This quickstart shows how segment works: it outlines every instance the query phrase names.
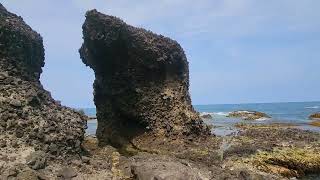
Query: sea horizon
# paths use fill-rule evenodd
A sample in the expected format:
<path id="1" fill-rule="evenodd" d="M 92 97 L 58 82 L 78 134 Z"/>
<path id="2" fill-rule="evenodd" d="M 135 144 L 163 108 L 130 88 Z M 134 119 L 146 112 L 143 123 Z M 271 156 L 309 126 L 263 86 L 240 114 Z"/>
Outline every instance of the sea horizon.
<path id="1" fill-rule="evenodd" d="M 191 104 L 194 106 L 200 106 L 217 105 L 236 105 L 253 104 L 273 104 L 290 103 L 320 103 L 320 100 L 315 100 L 317 101 L 289 101 L 285 102 L 287 101 L 270 102 L 257 102 L 241 103 L 221 103 L 205 104 Z M 95 107 L 74 107 L 72 108 L 79 109 L 84 109 L 97 108 Z"/>

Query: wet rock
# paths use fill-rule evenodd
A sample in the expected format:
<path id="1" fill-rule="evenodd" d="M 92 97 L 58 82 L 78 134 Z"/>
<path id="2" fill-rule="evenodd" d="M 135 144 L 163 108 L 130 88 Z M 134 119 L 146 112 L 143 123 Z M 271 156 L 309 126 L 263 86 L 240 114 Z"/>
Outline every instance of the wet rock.
<path id="1" fill-rule="evenodd" d="M 97 110 L 97 117 L 98 123 L 97 136 L 101 144 L 110 143 L 116 146 L 120 146 L 128 144 L 131 139 L 138 138 L 145 133 L 154 135 L 158 137 L 179 137 L 190 136 L 194 137 L 207 136 L 210 132 L 192 106 L 189 94 L 189 73 L 188 62 L 183 50 L 177 42 L 161 35 L 158 35 L 146 30 L 128 25 L 118 18 L 100 13 L 95 10 L 86 12 L 86 20 L 83 26 L 83 34 L 84 42 L 80 50 L 80 54 L 83 62 L 94 70 L 96 78 L 94 84 L 94 99 Z"/>
<path id="2" fill-rule="evenodd" d="M 35 170 L 41 169 L 45 168 L 46 164 L 46 154 L 42 151 L 38 151 L 31 153 L 26 159 L 26 164 L 31 168 Z"/>
<path id="3" fill-rule="evenodd" d="M 265 113 L 260 112 L 256 111 L 244 111 L 240 110 L 242 111 L 235 111 L 228 114 L 227 117 L 231 117 L 240 118 L 246 120 L 257 120 L 263 118 L 271 118 L 270 116 Z"/>
<path id="4" fill-rule="evenodd" d="M 320 111 L 319 113 L 315 113 L 309 116 L 309 119 L 320 119 Z"/>
<path id="5" fill-rule="evenodd" d="M 212 115 L 208 113 L 206 114 L 202 114 L 199 116 L 203 119 L 213 119 Z"/>
<path id="6" fill-rule="evenodd" d="M 73 178 L 77 176 L 77 175 L 76 171 L 72 168 L 68 167 L 64 167 L 66 168 L 63 168 L 58 172 L 57 177 L 62 178 L 60 179 L 68 180 Z"/>

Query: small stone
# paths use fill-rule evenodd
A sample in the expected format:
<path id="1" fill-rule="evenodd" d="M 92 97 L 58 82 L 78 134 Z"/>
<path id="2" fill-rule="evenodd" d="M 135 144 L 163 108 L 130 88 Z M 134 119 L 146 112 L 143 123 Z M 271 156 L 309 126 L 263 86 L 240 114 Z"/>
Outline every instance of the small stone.
<path id="1" fill-rule="evenodd" d="M 0 148 L 3 148 L 7 146 L 6 141 L 7 140 L 0 140 Z"/>
<path id="2" fill-rule="evenodd" d="M 42 151 L 36 151 L 32 153 L 27 157 L 26 162 L 26 164 L 31 168 L 35 170 L 41 169 L 45 168 L 46 164 L 46 154 Z"/>
<path id="3" fill-rule="evenodd" d="M 81 156 L 83 157 L 81 158 L 83 163 L 89 164 L 90 162 L 90 158 L 85 156 Z"/>
<path id="4" fill-rule="evenodd" d="M 24 131 L 20 129 L 17 129 L 16 132 L 16 137 L 19 138 L 23 137 L 24 133 Z"/>
<path id="5" fill-rule="evenodd" d="M 78 167 L 81 167 L 82 163 L 80 160 L 74 160 L 73 159 L 72 164 Z"/>
<path id="6" fill-rule="evenodd" d="M 76 177 L 77 175 L 76 171 L 72 168 L 68 167 L 66 167 L 62 169 L 58 172 L 57 176 L 65 179 L 70 179 Z"/>
<path id="7" fill-rule="evenodd" d="M 16 139 L 12 139 L 11 142 L 11 146 L 14 148 L 18 147 L 19 145 Z"/>
<path id="8" fill-rule="evenodd" d="M 16 99 L 12 99 L 10 102 L 10 106 L 11 105 L 15 107 L 21 107 L 22 105 L 21 101 L 20 101 Z"/>
<path id="9" fill-rule="evenodd" d="M 3 80 L 7 78 L 8 77 L 8 73 L 6 72 L 1 72 L 0 75 L 0 80 Z"/>
<path id="10" fill-rule="evenodd" d="M 58 152 L 58 146 L 56 144 L 52 143 L 51 143 L 49 147 L 49 152 L 53 154 Z"/>

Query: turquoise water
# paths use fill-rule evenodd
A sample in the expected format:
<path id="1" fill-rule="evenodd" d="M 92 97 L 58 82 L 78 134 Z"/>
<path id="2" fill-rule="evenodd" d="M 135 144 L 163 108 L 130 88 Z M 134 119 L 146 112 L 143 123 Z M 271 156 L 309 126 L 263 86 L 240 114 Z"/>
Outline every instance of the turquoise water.
<path id="1" fill-rule="evenodd" d="M 237 132 L 237 128 L 234 128 L 234 124 L 239 122 L 250 123 L 289 123 L 296 124 L 298 128 L 300 128 L 313 131 L 320 132 L 320 128 L 318 127 L 309 126 L 308 123 L 311 121 L 307 118 L 311 114 L 320 111 L 320 102 L 289 102 L 287 103 L 263 103 L 241 104 L 227 104 L 205 105 L 196 105 L 194 106 L 197 111 L 201 113 L 210 113 L 213 117 L 213 119 L 205 120 L 206 123 L 214 125 L 212 132 L 218 135 L 225 135 Z M 235 118 L 229 118 L 225 116 L 229 113 L 228 112 L 236 111 L 237 110 L 253 110 L 262 112 L 266 113 L 273 118 L 259 121 L 245 121 Z M 97 122 L 94 120 L 88 122 L 87 134 L 95 134 Z M 85 113 L 90 116 L 95 116 L 96 113 L 95 108 L 84 108 Z"/>

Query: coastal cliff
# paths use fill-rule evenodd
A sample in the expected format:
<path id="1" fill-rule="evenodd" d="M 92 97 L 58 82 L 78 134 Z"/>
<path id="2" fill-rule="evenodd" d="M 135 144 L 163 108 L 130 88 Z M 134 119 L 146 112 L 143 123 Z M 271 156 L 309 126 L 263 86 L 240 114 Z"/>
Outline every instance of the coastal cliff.
<path id="1" fill-rule="evenodd" d="M 83 62 L 94 70 L 96 78 L 94 84 L 94 100 L 97 110 L 97 117 L 98 123 L 97 136 L 101 144 L 106 144 L 110 143 L 119 147 L 128 143 L 137 137 L 145 136 L 168 137 L 186 137 L 190 138 L 209 135 L 209 129 L 203 122 L 196 111 L 192 108 L 189 92 L 189 75 L 188 62 L 183 50 L 177 42 L 161 35 L 158 35 L 144 29 L 131 26 L 127 24 L 118 18 L 102 14 L 95 10 L 87 11 L 85 23 L 83 25 L 83 35 L 84 43 L 79 51 Z"/>
<path id="2" fill-rule="evenodd" d="M 17 148 L 21 146 L 32 146 L 36 150 L 40 150 L 55 155 L 64 156 L 68 154 L 81 153 L 81 143 L 84 137 L 86 125 L 86 116 L 83 115 L 69 108 L 62 106 L 52 98 L 49 92 L 44 90 L 39 80 L 44 64 L 44 50 L 42 37 L 28 26 L 21 17 L 9 12 L 0 4 L 0 133 L 2 149 L 9 148 L 13 146 Z"/>

